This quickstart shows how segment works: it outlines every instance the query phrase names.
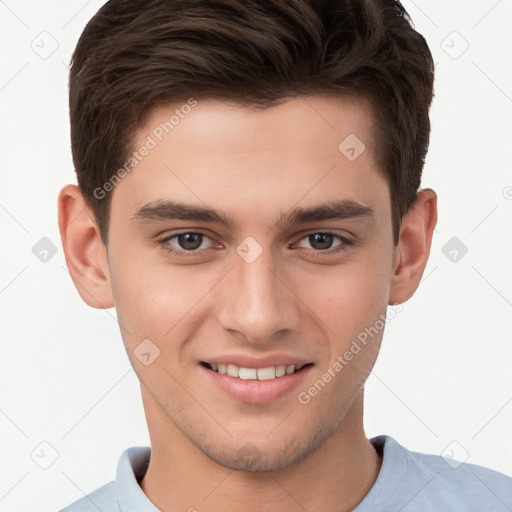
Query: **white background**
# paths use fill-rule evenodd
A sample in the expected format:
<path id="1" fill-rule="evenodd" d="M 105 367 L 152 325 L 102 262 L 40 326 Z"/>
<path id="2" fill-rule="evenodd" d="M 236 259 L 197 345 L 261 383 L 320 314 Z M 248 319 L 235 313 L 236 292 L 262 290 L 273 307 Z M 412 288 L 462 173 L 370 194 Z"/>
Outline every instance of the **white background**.
<path id="1" fill-rule="evenodd" d="M 70 152 L 67 95 L 67 64 L 83 27 L 104 1 L 42 1 L 0 0 L 0 35 L 1 41 L 0 90 L 1 148 L 0 221 L 3 245 L 0 275 L 1 352 L 0 363 L 0 511 L 55 511 L 114 478 L 118 456 L 128 446 L 149 444 L 137 380 L 124 351 L 114 311 L 92 310 L 81 301 L 66 270 L 57 223 L 57 195 L 63 184 L 76 182 Z M 417 28 L 426 38 L 436 61 L 436 95 L 431 113 L 432 137 L 422 186 L 436 189 L 439 197 L 439 218 L 430 259 L 418 291 L 386 329 L 380 357 L 366 385 L 366 436 L 389 434 L 411 450 L 436 454 L 452 452 L 454 456 L 512 475 L 512 384 L 511 367 L 512 345 L 512 171 L 510 151 L 512 144 L 512 0 L 449 1 L 403 1 Z M 57 247 L 56 255 L 43 264 L 31 250 L 42 237 L 48 237 Z M 455 236 L 469 249 L 455 264 L 441 250 Z M 51 461 L 52 449 L 40 442 L 49 442 L 59 457 L 48 469 L 42 469 L 30 456 L 34 450 Z M 49 51 L 58 44 L 56 52 L 44 59 L 35 52 Z"/>

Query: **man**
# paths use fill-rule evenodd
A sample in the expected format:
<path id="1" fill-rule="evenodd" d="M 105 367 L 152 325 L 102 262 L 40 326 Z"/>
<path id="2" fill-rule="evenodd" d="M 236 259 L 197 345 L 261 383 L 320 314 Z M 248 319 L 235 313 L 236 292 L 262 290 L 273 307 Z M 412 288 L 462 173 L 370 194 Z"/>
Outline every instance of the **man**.
<path id="1" fill-rule="evenodd" d="M 73 56 L 70 79 L 71 146 L 79 184 L 64 187 L 59 197 L 59 222 L 68 269 L 83 300 L 94 308 L 116 307 L 123 342 L 140 383 L 152 448 L 130 448 L 121 455 L 115 480 L 79 500 L 65 511 L 238 511 L 511 510 L 512 478 L 468 463 L 453 469 L 442 457 L 411 452 L 386 434 L 367 440 L 363 426 L 363 387 L 379 353 L 388 305 L 401 305 L 415 293 L 426 265 L 437 216 L 435 191 L 419 188 L 430 133 L 429 112 L 433 94 L 433 60 L 424 38 L 413 29 L 401 4 L 392 1 L 292 0 L 110 0 L 85 28 Z"/>

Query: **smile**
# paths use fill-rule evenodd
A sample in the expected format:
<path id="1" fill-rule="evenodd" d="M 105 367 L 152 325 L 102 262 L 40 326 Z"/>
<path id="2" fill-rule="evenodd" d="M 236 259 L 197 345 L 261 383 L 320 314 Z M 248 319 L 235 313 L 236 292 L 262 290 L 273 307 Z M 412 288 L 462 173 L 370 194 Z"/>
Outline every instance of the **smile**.
<path id="1" fill-rule="evenodd" d="M 312 364 L 310 363 L 298 366 L 294 364 L 286 365 L 270 366 L 263 368 L 254 368 L 240 367 L 231 363 L 207 363 L 203 362 L 202 364 L 211 370 L 218 373 L 243 380 L 260 380 L 258 381 L 271 380 L 293 374 Z"/>

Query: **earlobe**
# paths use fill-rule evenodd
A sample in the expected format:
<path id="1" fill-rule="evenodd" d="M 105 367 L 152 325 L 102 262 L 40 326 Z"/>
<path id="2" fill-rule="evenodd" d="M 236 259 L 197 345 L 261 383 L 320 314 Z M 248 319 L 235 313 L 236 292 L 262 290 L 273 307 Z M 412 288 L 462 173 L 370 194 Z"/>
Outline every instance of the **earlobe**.
<path id="1" fill-rule="evenodd" d="M 106 248 L 102 242 L 94 215 L 86 203 L 79 188 L 75 185 L 66 185 L 60 192 L 58 199 L 58 218 L 60 233 L 67 266 L 74 284 L 82 299 L 91 307 L 102 309 L 110 308 L 114 306 L 111 287 Z"/>
<path id="2" fill-rule="evenodd" d="M 412 297 L 418 287 L 425 269 L 430 251 L 433 233 L 437 220 L 437 194 L 431 189 L 425 189 L 418 192 L 417 198 L 410 210 L 403 216 L 399 242 L 395 250 L 393 266 L 394 273 L 391 282 L 389 304 L 400 304 Z"/>

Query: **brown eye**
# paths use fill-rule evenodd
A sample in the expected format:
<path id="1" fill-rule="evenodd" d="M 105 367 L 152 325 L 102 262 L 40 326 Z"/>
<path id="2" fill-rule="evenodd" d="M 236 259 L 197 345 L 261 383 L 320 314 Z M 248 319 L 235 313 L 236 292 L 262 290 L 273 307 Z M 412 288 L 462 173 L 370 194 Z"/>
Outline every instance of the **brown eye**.
<path id="1" fill-rule="evenodd" d="M 202 250 L 210 247 L 202 247 L 204 240 L 211 240 L 206 234 L 195 232 L 181 232 L 166 237 L 158 242 L 166 251 L 178 256 L 190 256 L 199 255 L 204 251 Z"/>
<path id="2" fill-rule="evenodd" d="M 347 246 L 354 244 L 351 240 L 338 234 L 327 232 L 315 232 L 317 233 L 312 233 L 302 238 L 300 242 L 307 241 L 309 247 L 301 246 L 307 249 L 311 249 L 311 252 L 323 252 L 330 253 L 342 250 Z M 340 242 L 334 245 L 336 239 L 340 241 Z"/>
<path id="3" fill-rule="evenodd" d="M 332 246 L 334 239 L 334 235 L 327 233 L 317 233 L 308 236 L 308 240 L 312 247 L 316 250 L 323 250 L 328 249 Z"/>
<path id="4" fill-rule="evenodd" d="M 197 233 L 182 233 L 184 234 L 174 235 L 181 249 L 187 250 L 191 251 L 196 250 L 201 246 L 203 239 L 204 235 Z"/>

